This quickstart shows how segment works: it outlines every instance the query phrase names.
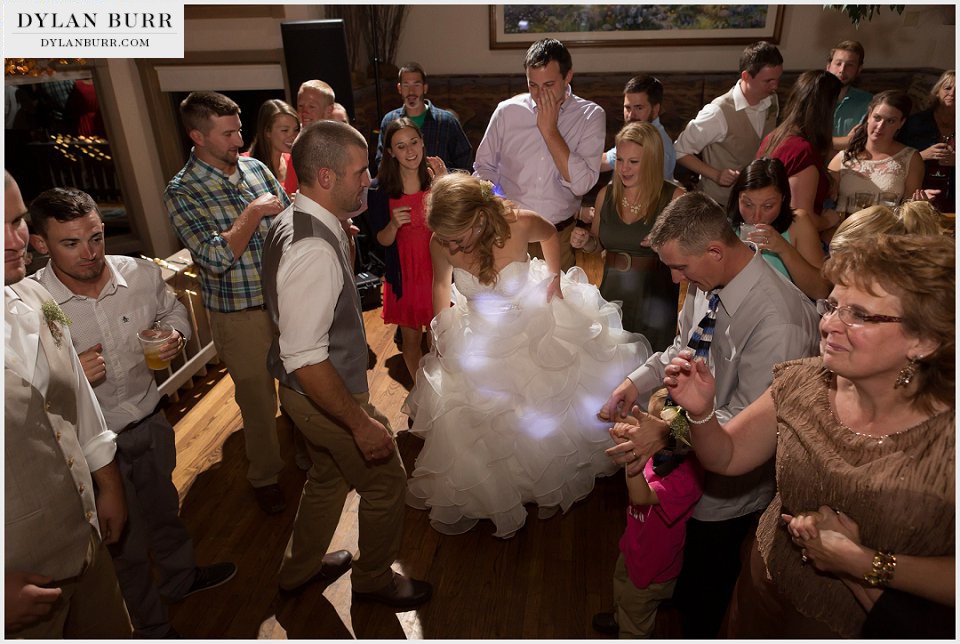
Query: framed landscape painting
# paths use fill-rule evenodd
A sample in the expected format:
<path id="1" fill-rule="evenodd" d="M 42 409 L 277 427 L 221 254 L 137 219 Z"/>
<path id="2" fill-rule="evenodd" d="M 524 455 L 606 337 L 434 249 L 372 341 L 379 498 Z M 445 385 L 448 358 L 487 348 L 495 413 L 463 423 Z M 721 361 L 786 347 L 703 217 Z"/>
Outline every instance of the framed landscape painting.
<path id="1" fill-rule="evenodd" d="M 490 5 L 490 49 L 524 49 L 536 40 L 546 37 L 558 38 L 568 46 L 590 46 L 597 47 L 699 44 L 746 44 L 760 39 L 779 43 L 784 7 L 779 5 L 636 5 Z"/>

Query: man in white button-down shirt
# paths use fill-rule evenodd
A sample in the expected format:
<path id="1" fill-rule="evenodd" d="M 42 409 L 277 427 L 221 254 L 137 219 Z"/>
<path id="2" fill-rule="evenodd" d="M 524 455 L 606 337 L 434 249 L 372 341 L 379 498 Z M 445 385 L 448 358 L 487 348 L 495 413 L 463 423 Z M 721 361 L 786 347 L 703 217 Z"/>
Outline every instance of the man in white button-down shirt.
<path id="1" fill-rule="evenodd" d="M 117 542 L 123 531 L 127 515 L 122 483 L 115 459 L 115 434 L 106 427 L 98 405 L 70 342 L 69 321 L 42 286 L 31 280 L 24 280 L 27 242 L 26 209 L 16 182 L 5 173 L 5 290 L 4 420 L 5 466 L 5 634 L 14 638 L 129 638 L 130 626 L 106 544 Z"/>
<path id="2" fill-rule="evenodd" d="M 176 464 L 174 429 L 161 410 L 161 396 L 137 340 L 137 333 L 158 323 L 174 327 L 174 334 L 160 350 L 159 359 L 168 361 L 179 353 L 192 330 L 187 311 L 163 280 L 158 265 L 144 260 L 105 254 L 103 223 L 97 205 L 88 194 L 73 188 L 52 188 L 31 201 L 32 245 L 50 257 L 48 264 L 33 275 L 71 319 L 72 341 L 102 410 L 108 428 L 117 434 L 117 458 L 130 510 L 126 532 L 118 544 L 111 547 L 115 568 L 137 637 L 158 638 L 174 635 L 162 596 L 172 601 L 222 584 L 234 576 L 237 566 L 228 562 L 200 568 L 195 561 L 193 543 L 179 515 L 179 495 L 171 477 Z M 153 583 L 153 567 L 160 571 L 159 583 Z"/>
<path id="3" fill-rule="evenodd" d="M 547 38 L 532 44 L 525 55 L 524 65 L 529 91 L 501 102 L 494 112 L 476 154 L 474 174 L 499 186 L 504 196 L 524 208 L 533 210 L 556 226 L 559 235 L 562 271 L 575 266 L 575 256 L 569 241 L 580 206 L 581 197 L 592 189 L 598 179 L 606 129 L 605 111 L 596 104 L 573 94 L 570 86 L 573 76 L 572 59 L 566 47 L 559 41 Z M 542 257 L 538 242 L 529 245 L 531 256 Z"/>
<path id="4" fill-rule="evenodd" d="M 293 147 L 293 161 L 301 184 L 293 205 L 277 215 L 264 242 L 262 281 L 264 297 L 272 320 L 279 332 L 268 354 L 268 367 L 280 383 L 280 400 L 305 439 L 311 462 L 294 525 L 279 571 L 280 588 L 294 593 L 313 581 L 330 584 L 351 565 L 349 551 L 326 552 L 336 530 L 347 493 L 353 487 L 361 498 L 358 515 L 361 556 L 350 573 L 354 599 L 379 602 L 395 608 L 409 609 L 430 600 L 431 585 L 391 570 L 400 548 L 407 478 L 387 420 L 371 403 L 366 373 L 367 351 L 361 307 L 349 256 L 348 238 L 340 223 L 359 207 L 370 182 L 366 141 L 358 131 L 340 122 L 320 121 L 304 128 Z"/>
<path id="5" fill-rule="evenodd" d="M 747 46 L 742 53 L 739 62 L 740 77 L 736 84 L 725 94 L 703 107 L 696 117 L 689 122 L 674 144 L 678 164 L 701 176 L 697 189 L 708 194 L 722 205 L 726 205 L 732 185 L 739 174 L 740 169 L 754 158 L 764 137 L 775 127 L 779 108 L 776 92 L 783 69 L 783 59 L 777 47 L 764 40 Z"/>

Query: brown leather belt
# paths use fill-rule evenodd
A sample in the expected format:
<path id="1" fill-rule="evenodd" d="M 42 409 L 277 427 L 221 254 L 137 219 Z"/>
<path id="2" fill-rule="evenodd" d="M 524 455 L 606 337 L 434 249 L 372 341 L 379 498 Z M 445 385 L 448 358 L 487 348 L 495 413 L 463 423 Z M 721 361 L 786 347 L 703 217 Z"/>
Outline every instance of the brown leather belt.
<path id="1" fill-rule="evenodd" d="M 605 264 L 612 269 L 622 272 L 637 271 L 647 271 L 655 269 L 659 262 L 658 257 L 647 255 L 639 256 L 630 254 L 625 252 L 607 251 L 606 255 Z"/>
<path id="2" fill-rule="evenodd" d="M 570 226 L 574 224 L 576 220 L 576 216 L 572 216 L 558 223 L 554 224 L 557 231 L 559 232 Z"/>

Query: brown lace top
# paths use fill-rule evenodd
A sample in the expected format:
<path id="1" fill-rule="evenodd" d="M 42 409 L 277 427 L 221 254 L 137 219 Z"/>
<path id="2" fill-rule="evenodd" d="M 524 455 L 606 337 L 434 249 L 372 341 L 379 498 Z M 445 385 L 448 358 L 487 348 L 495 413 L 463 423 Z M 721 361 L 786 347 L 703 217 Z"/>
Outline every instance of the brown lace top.
<path id="1" fill-rule="evenodd" d="M 954 553 L 955 409 L 947 410 L 913 427 L 881 438 L 857 434 L 837 422 L 827 397 L 835 379 L 817 357 L 777 364 L 771 389 L 777 411 L 778 437 L 776 460 L 777 494 L 761 519 L 757 533 L 758 545 L 771 579 L 800 613 L 824 623 L 842 637 L 858 637 L 866 614 L 851 592 L 835 577 L 817 572 L 811 565 L 801 565 L 799 549 L 792 543 L 780 517 L 781 512 L 795 514 L 827 505 L 844 511 L 858 524 L 863 545 L 904 555 L 929 556 L 949 555 Z"/>

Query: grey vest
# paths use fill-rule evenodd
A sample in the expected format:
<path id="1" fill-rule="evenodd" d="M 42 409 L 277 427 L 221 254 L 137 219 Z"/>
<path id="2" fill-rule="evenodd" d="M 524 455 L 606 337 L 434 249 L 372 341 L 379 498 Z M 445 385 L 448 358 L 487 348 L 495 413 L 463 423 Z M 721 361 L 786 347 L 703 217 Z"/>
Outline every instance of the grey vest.
<path id="1" fill-rule="evenodd" d="M 69 337 L 64 337 L 58 347 L 45 323 L 40 323 L 40 340 L 49 366 L 49 380 L 45 397 L 29 382 L 10 369 L 5 369 L 5 566 L 8 572 L 15 570 L 38 573 L 60 580 L 77 576 L 85 565 L 92 533 L 94 505 L 92 480 L 77 434 L 77 375 L 70 354 L 73 350 Z M 12 287 L 31 308 L 38 311 L 50 296 L 38 283 L 24 280 Z"/>
<path id="2" fill-rule="evenodd" d="M 343 275 L 344 285 L 337 299 L 333 321 L 329 330 L 328 358 L 349 391 L 355 394 L 368 391 L 366 372 L 368 356 L 360 299 L 352 270 L 335 234 L 318 219 L 305 212 L 297 210 L 291 205 L 277 217 L 271 227 L 264 243 L 262 263 L 262 284 L 265 302 L 274 325 L 278 327 L 279 317 L 277 286 L 277 272 L 282 254 L 293 244 L 306 238 L 320 238 L 332 247 L 338 258 Z M 306 395 L 295 374 L 287 373 L 280 358 L 279 341 L 276 337 L 272 342 L 267 359 L 267 366 L 270 372 L 281 384 Z"/>
<path id="3" fill-rule="evenodd" d="M 763 138 L 775 128 L 778 111 L 778 102 L 776 94 L 772 95 L 772 102 L 766 113 L 762 134 L 758 136 L 744 110 L 736 110 L 733 94 L 736 88 L 732 88 L 729 92 L 713 100 L 712 103 L 720 108 L 727 125 L 727 133 L 723 141 L 709 145 L 702 152 L 702 160 L 712 167 L 720 169 L 727 168 L 739 170 L 755 158 Z M 726 207 L 732 187 L 724 187 L 707 178 L 701 178 L 697 188 L 716 200 L 721 206 Z"/>

